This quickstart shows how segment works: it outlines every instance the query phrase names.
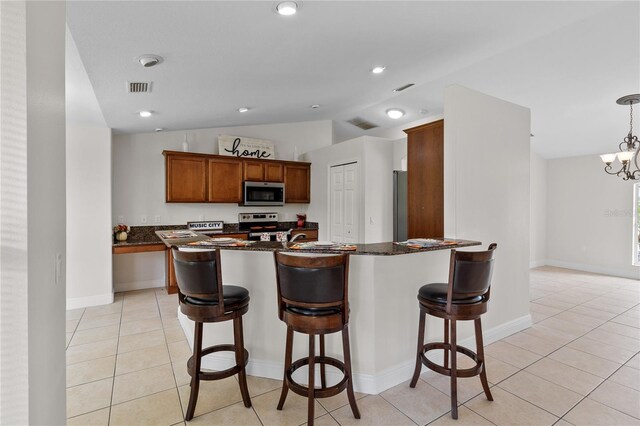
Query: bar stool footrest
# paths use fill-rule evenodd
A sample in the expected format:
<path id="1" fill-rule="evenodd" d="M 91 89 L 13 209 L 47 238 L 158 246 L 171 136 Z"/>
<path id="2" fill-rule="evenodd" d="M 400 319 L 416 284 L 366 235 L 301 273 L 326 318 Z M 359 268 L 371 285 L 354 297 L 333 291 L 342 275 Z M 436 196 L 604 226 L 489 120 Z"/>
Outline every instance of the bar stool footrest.
<path id="1" fill-rule="evenodd" d="M 439 342 L 432 342 L 424 345 L 421 352 L 421 359 L 423 364 L 430 369 L 444 375 L 451 376 L 451 368 L 446 368 L 433 362 L 426 357 L 426 353 L 431 350 L 440 349 L 447 351 L 451 351 L 451 346 L 449 343 Z M 484 366 L 484 362 L 479 360 L 476 353 L 465 347 L 458 345 L 456 347 L 456 351 L 465 355 L 477 363 L 474 367 L 463 369 L 456 369 L 457 373 L 456 376 L 461 378 L 472 377 L 480 374 Z"/>
<path id="2" fill-rule="evenodd" d="M 314 389 L 314 398 L 322 398 L 334 396 L 346 389 L 349 378 L 346 372 L 344 363 L 337 359 L 324 356 L 315 356 L 315 363 L 318 364 L 330 365 L 341 371 L 344 375 L 341 381 L 335 385 L 327 387 Z M 285 376 L 288 386 L 293 392 L 299 395 L 307 397 L 309 394 L 309 388 L 294 381 L 292 375 L 298 368 L 309 364 L 309 358 L 305 357 L 292 363 L 290 368 L 286 371 Z"/>
<path id="3" fill-rule="evenodd" d="M 198 374 L 200 380 L 218 380 L 232 376 L 240 372 L 243 367 L 237 364 L 229 368 L 221 371 L 209 372 L 204 372 L 200 371 Z M 235 345 L 229 344 L 222 344 L 208 347 L 202 350 L 202 357 L 215 352 L 228 351 L 235 352 Z M 191 356 L 187 362 L 187 369 L 190 376 L 192 376 L 193 360 L 193 356 Z M 248 364 L 249 355 L 248 351 L 244 348 L 244 366 Z"/>

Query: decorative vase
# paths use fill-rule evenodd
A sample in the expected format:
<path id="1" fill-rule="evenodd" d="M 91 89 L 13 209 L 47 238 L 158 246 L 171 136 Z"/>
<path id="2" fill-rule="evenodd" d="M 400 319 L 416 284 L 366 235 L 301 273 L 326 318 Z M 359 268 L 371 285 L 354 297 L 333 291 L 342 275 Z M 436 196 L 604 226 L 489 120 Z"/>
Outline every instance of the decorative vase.
<path id="1" fill-rule="evenodd" d="M 126 241 L 128 237 L 128 236 L 127 232 L 123 231 L 116 233 L 116 240 L 121 241 Z"/>

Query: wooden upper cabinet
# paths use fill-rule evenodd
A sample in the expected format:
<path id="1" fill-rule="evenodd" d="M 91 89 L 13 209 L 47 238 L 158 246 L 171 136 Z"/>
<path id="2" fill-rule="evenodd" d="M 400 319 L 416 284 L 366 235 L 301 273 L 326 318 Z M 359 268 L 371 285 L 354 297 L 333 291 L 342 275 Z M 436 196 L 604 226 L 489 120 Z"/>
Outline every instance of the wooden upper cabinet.
<path id="1" fill-rule="evenodd" d="M 243 165 L 242 161 L 234 158 L 210 158 L 208 161 L 208 172 L 209 176 L 208 183 L 208 202 L 235 203 L 240 203 L 242 200 Z"/>
<path id="2" fill-rule="evenodd" d="M 243 171 L 243 180 L 247 181 L 268 182 L 283 182 L 284 178 L 283 173 L 283 167 L 282 163 L 271 160 L 258 161 L 244 160 Z"/>
<path id="3" fill-rule="evenodd" d="M 285 163 L 284 168 L 285 196 L 285 203 L 310 203 L 310 164 L 308 163 L 293 164 L 289 163 Z"/>
<path id="4" fill-rule="evenodd" d="M 268 182 L 284 182 L 284 168 L 282 163 L 276 162 L 264 162 L 264 180 Z"/>
<path id="5" fill-rule="evenodd" d="M 310 203 L 310 163 L 265 160 L 247 159 L 209 154 L 187 153 L 175 151 L 164 151 L 166 180 L 166 202 L 233 203 L 243 203 L 243 181 L 250 181 L 285 182 L 285 203 Z"/>
<path id="6" fill-rule="evenodd" d="M 192 156 L 168 155 L 165 158 L 165 164 L 166 202 L 207 202 L 207 191 L 206 193 L 207 181 L 206 171 L 207 166 L 206 159 Z"/>
<path id="7" fill-rule="evenodd" d="M 408 174 L 407 189 L 408 238 L 432 238 L 443 237 L 444 231 L 444 120 L 439 120 L 434 122 L 405 130 L 407 134 L 407 170 Z"/>

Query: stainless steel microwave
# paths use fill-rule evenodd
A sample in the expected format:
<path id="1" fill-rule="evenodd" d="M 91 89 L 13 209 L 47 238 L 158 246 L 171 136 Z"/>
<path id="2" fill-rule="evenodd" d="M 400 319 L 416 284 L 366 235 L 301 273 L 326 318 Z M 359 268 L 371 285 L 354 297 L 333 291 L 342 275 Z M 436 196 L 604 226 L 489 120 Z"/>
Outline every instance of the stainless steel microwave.
<path id="1" fill-rule="evenodd" d="M 285 195 L 285 188 L 283 183 L 273 182 L 260 182 L 244 181 L 244 189 L 243 204 L 249 206 L 280 206 L 284 205 Z"/>

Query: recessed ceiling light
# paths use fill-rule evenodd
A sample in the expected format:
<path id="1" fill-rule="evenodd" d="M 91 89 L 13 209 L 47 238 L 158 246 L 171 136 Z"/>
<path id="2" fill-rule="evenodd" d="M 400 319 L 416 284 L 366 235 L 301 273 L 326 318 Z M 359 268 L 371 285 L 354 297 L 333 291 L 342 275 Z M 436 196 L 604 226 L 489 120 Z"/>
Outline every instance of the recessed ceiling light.
<path id="1" fill-rule="evenodd" d="M 157 132 L 161 132 L 165 130 L 164 128 L 158 127 L 160 128 L 155 128 L 154 131 Z"/>
<path id="2" fill-rule="evenodd" d="M 391 108 L 386 111 L 387 116 L 393 119 L 398 119 L 404 116 L 405 112 L 403 110 L 395 108 Z"/>
<path id="3" fill-rule="evenodd" d="M 387 67 L 381 66 L 376 66 L 370 71 L 375 74 L 379 74 L 383 72 L 386 68 Z"/>
<path id="4" fill-rule="evenodd" d="M 238 107 L 238 112 L 243 113 L 248 111 L 250 109 L 246 107 L 240 107 L 239 109 Z"/>
<path id="5" fill-rule="evenodd" d="M 157 55 L 147 54 L 143 55 L 142 55 L 137 59 L 140 64 L 145 67 L 152 67 L 156 65 L 157 65 L 163 61 L 163 58 Z"/>
<path id="6" fill-rule="evenodd" d="M 320 108 L 320 105 L 318 104 L 314 104 L 309 106 L 311 107 L 309 108 L 315 109 Z"/>
<path id="7" fill-rule="evenodd" d="M 140 117 L 147 118 L 151 116 L 152 114 L 152 112 L 150 111 L 140 111 L 139 113 Z"/>
<path id="8" fill-rule="evenodd" d="M 276 9 L 277 12 L 281 15 L 285 16 L 289 16 L 294 15 L 297 11 L 298 6 L 296 2 L 292 1 L 285 1 L 277 4 Z"/>

